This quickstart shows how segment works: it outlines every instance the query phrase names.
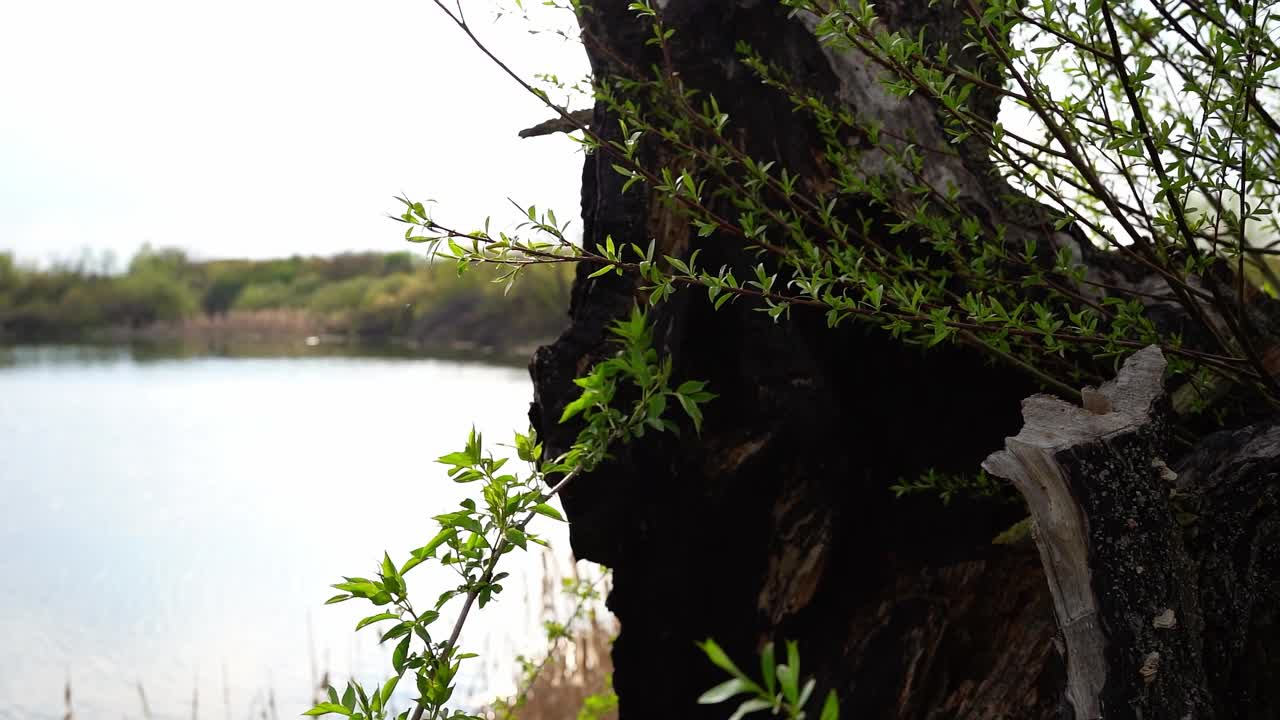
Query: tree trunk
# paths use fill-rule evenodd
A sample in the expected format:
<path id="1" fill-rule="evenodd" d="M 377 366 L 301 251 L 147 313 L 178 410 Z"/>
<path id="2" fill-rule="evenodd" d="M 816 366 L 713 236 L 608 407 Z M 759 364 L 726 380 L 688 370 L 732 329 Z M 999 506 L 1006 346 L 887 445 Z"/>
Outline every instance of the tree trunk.
<path id="1" fill-rule="evenodd" d="M 564 497 L 575 554 L 613 568 L 615 585 L 608 602 L 623 627 L 612 652 L 622 719 L 725 717 L 725 708 L 695 705 L 697 695 L 724 679 L 694 645 L 712 637 L 743 665 L 768 641 L 798 640 L 805 671 L 840 694 L 844 718 L 1052 718 L 1071 707 L 1083 718 L 1103 707 L 1109 717 L 1161 717 L 1174 704 L 1198 717 L 1277 717 L 1275 494 L 1277 432 L 1261 429 L 1206 440 L 1177 467 L 1183 496 L 1213 505 L 1200 511 L 1199 537 L 1173 552 L 1154 545 L 1181 536 L 1147 476 L 1140 533 L 1164 559 L 1144 570 L 1153 585 L 1132 597 L 1123 590 L 1129 555 L 1081 558 L 1094 582 L 1110 577 L 1122 586 L 1097 591 L 1086 678 L 1076 665 L 1083 653 L 1072 632 L 1058 639 L 1063 600 L 1051 592 L 1034 545 L 991 543 L 1027 512 L 1017 503 L 894 497 L 887 486 L 930 470 L 973 473 L 989 452 L 1018 430 L 1020 401 L 1035 389 L 1021 374 L 958 348 L 912 349 L 871 328 L 828 329 L 822 316 L 798 309 L 781 324 L 741 303 L 714 312 L 700 292 L 682 291 L 654 311 L 658 341 L 680 378 L 705 379 L 715 393 L 701 435 L 654 436 L 618 450 L 614 460 L 574 484 Z M 810 89 L 928 138 L 942 135 L 931 109 L 921 99 L 891 100 L 860 57 L 824 52 L 806 22 L 773 2 L 667 0 L 663 19 L 676 30 L 670 62 L 688 86 L 713 93 L 733 121 L 735 140 L 746 152 L 808 178 L 819 178 L 815 129 L 779 94 L 763 86 L 735 57 L 734 42 L 744 39 Z M 530 362 L 536 393 L 531 419 L 553 454 L 572 442 L 576 428 L 557 424 L 561 409 L 578 394 L 571 380 L 608 353 L 606 325 L 644 299 L 633 276 L 588 278 L 585 266 L 573 287 L 570 330 Z M 748 267 L 756 262 L 739 244 L 721 237 L 700 238 L 638 186 L 622 194 L 624 180 L 599 153 L 587 157 L 583 175 L 584 243 L 656 241 L 659 252 L 679 256 L 699 247 L 703 266 Z M 620 75 L 655 62 L 648 29 L 621 3 L 598 3 L 583 19 L 583 34 L 596 78 Z M 1010 208 L 983 155 L 968 148 L 935 170 L 957 180 L 966 207 L 1024 233 L 1046 233 L 1043 215 Z M 959 37 L 959 16 L 949 3 L 878 3 L 876 9 L 889 25 Z M 1072 537 L 1091 552 L 1133 535 L 1126 516 L 1118 527 L 1104 523 Z M 608 139 L 621 139 L 618 124 L 601 103 L 590 123 Z M 1206 580 L 1173 600 L 1154 592 L 1197 573 Z M 1151 629 L 1162 604 L 1174 609 L 1177 628 Z M 1133 703 L 1133 692 L 1165 692 L 1158 704 Z M 1133 678 L 1154 651 L 1161 654 L 1154 674 Z M 1080 498 L 1086 518 L 1110 497 Z M 1100 258 L 1093 272 L 1116 273 L 1115 264 Z M 644 146 L 647 161 L 660 162 L 661 148 Z M 1076 576 L 1077 596 L 1090 594 Z M 1054 242 L 1073 243 L 1068 231 Z"/>

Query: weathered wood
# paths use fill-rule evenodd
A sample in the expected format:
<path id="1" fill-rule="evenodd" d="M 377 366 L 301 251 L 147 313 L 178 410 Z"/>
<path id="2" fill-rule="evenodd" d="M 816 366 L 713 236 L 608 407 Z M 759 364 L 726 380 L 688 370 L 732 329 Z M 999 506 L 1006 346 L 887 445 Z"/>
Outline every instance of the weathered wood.
<path id="1" fill-rule="evenodd" d="M 1128 360 L 1116 379 L 1097 390 L 1086 389 L 1083 409 L 1051 396 L 1036 395 L 1023 402 L 1024 427 L 982 465 L 991 473 L 1011 480 L 1026 500 L 1066 648 L 1067 674 L 1066 698 L 1078 719 L 1109 717 L 1213 717 L 1206 704 L 1205 674 L 1198 646 L 1188 640 L 1187 618 L 1197 614 L 1195 597 L 1185 592 L 1184 582 L 1192 567 L 1167 499 L 1170 487 L 1160 406 L 1165 360 L 1154 346 L 1138 352 Z"/>
<path id="2" fill-rule="evenodd" d="M 1280 494 L 1280 427 L 1273 422 L 1209 436 L 1170 468 L 1164 418 L 1168 405 L 1162 389 L 1163 357 L 1150 347 L 1129 358 L 1114 382 L 1084 393 L 1084 408 L 1039 394 L 1023 402 L 1024 428 L 983 464 L 988 471 L 1012 481 L 1027 502 L 1067 656 L 1065 699 L 1076 718 L 1273 718 L 1280 709 L 1276 619 L 1280 602 L 1277 499 Z"/>

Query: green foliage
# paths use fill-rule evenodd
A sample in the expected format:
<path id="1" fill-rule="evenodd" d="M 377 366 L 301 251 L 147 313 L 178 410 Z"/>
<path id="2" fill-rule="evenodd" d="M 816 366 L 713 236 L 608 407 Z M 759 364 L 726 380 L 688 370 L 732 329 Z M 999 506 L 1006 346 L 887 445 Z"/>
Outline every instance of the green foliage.
<path id="1" fill-rule="evenodd" d="M 1272 343 L 1247 309 L 1250 278 L 1265 278 L 1264 292 L 1275 292 L 1275 274 L 1267 258 L 1279 230 L 1270 209 L 1280 175 L 1280 127 L 1266 109 L 1275 94 L 1266 78 L 1280 68 L 1280 18 L 1243 6 L 1172 15 L 1161 0 L 1149 8 L 1112 0 L 1027 6 L 1002 0 L 955 6 L 961 25 L 932 33 L 889 30 L 869 3 L 846 0 L 784 0 L 832 51 L 859 53 L 883 75 L 884 102 L 892 111 L 925 118 L 935 106 L 943 122 L 941 146 L 880 123 L 872 110 L 837 106 L 804 88 L 747 44 L 737 46 L 743 64 L 816 123 L 822 172 L 803 178 L 748 155 L 728 139 L 732 122 L 713 95 L 693 89 L 665 65 L 592 80 L 596 98 L 618 121 L 623 139 L 611 140 L 584 126 L 580 142 L 698 233 L 754 248 L 763 261 L 751 268 L 701 267 L 695 257 L 658 257 L 641 241 L 580 248 L 569 242 L 554 213 L 529 207 L 523 236 L 450 228 L 435 221 L 423 205 L 402 197 L 407 237 L 466 263 L 496 263 L 515 274 L 534 263 L 573 261 L 594 264 L 597 274 L 633 272 L 646 281 L 654 304 L 684 287 L 704 288 L 715 307 L 741 300 L 781 322 L 797 307 L 820 311 L 831 326 L 863 321 L 911 344 L 961 343 L 1030 374 L 1047 387 L 1064 394 L 1108 376 L 1116 359 L 1154 342 L 1165 350 L 1175 376 L 1204 371 L 1235 392 L 1217 394 L 1219 408 L 1259 396 L 1276 405 L 1280 393 L 1258 350 Z M 1108 249 L 1163 281 L 1154 294 L 1090 276 L 1079 248 L 1089 245 Z M 647 2 L 630 5 L 665 57 L 680 39 Z M 1183 330 L 1159 329 L 1148 313 L 1151 305 L 1179 306 L 1192 323 Z M 991 102 L 1000 102 L 1031 129 L 1012 129 L 990 117 Z M 963 179 L 962 155 L 991 165 L 988 176 Z M 980 221 L 971 208 L 994 201 L 994 220 Z M 1001 191 L 1007 181 L 1030 196 Z M 441 6 L 465 32 L 467 22 Z M 545 102 L 545 91 L 524 85 Z"/>
<path id="2" fill-rule="evenodd" d="M 150 268 L 131 272 L 114 283 L 114 297 L 108 298 L 107 316 L 134 328 L 159 322 L 180 320 L 196 312 L 197 301 L 193 292 L 177 278 L 164 274 L 162 270 Z"/>
<path id="3" fill-rule="evenodd" d="M 695 429 L 700 431 L 702 420 L 700 406 L 716 396 L 704 390 L 705 382 L 692 380 L 681 383 L 675 390 L 669 389 L 671 366 L 669 357 L 659 361 L 643 312 L 637 307 L 628 319 L 615 321 L 610 328 L 624 345 L 624 350 L 612 358 L 596 364 L 588 375 L 574 380 L 583 390 L 579 397 L 565 407 L 559 421 L 563 423 L 579 415 L 587 423 L 579 442 L 593 453 L 603 452 L 616 439 L 626 440 L 645 436 L 646 429 L 678 432 L 678 426 L 664 416 L 670 399 L 676 401 L 692 421 Z M 640 396 L 629 414 L 612 406 L 622 380 L 640 388 Z M 584 462 L 588 472 L 604 455 L 585 454 L 572 460 Z"/>
<path id="4" fill-rule="evenodd" d="M 910 495 L 924 494 L 936 496 L 945 504 L 950 504 L 952 500 L 958 497 L 973 499 L 987 499 L 1005 501 L 1015 501 L 1017 496 L 1010 484 L 996 480 L 980 469 L 975 473 L 951 473 L 941 472 L 931 468 L 913 481 L 903 478 L 888 488 L 899 498 Z"/>
<path id="5" fill-rule="evenodd" d="M 816 687 L 816 680 L 811 678 L 806 681 L 801 674 L 798 646 L 793 642 L 787 642 L 785 661 L 777 662 L 773 643 L 767 643 L 759 659 L 761 675 L 759 682 L 739 669 L 714 640 L 709 639 L 699 645 L 710 661 L 730 674 L 730 679 L 705 692 L 697 701 L 701 704 L 717 704 L 742 697 L 730 720 L 736 720 L 763 711 L 792 720 L 804 720 L 808 715 L 805 709 Z M 825 696 L 818 720 L 839 720 L 839 701 L 833 689 Z"/>
<path id="6" fill-rule="evenodd" d="M 16 284 L 18 273 L 11 253 L 4 252 L 0 252 L 0 294 L 9 290 Z"/>
<path id="7" fill-rule="evenodd" d="M 309 309 L 320 314 L 329 314 L 361 307 L 367 291 L 375 280 L 369 276 L 353 276 L 324 286 L 311 295 L 307 304 Z"/>
<path id="8" fill-rule="evenodd" d="M 485 269 L 459 277 L 452 266 L 409 253 L 349 253 L 330 258 L 291 258 L 259 261 L 237 260 L 192 261 L 180 250 L 144 248 L 130 263 L 124 275 L 103 275 L 81 266 L 43 271 L 20 268 L 8 254 L 0 255 L 0 333 L 22 340 L 83 337 L 111 329 L 138 329 L 197 316 L 281 310 L 305 312 L 329 332 L 374 340 L 406 338 L 441 348 L 457 342 L 500 349 L 550 338 L 561 330 L 569 282 L 568 266 L 534 268 L 519 286 L 509 287 L 504 279 Z"/>
<path id="9" fill-rule="evenodd" d="M 1001 545 L 1011 545 L 1028 544 L 1032 541 L 1033 529 L 1032 531 L 1033 521 L 1031 517 L 1026 517 L 1003 531 L 992 539 L 992 544 Z"/>
<path id="10" fill-rule="evenodd" d="M 246 279 L 229 272 L 222 272 L 213 276 L 201 299 L 201 308 L 208 315 L 225 314 L 242 299 L 242 295 L 247 283 Z"/>
<path id="11" fill-rule="evenodd" d="M 587 697 L 577 715 L 575 720 L 599 720 L 609 714 L 618 711 L 618 696 L 611 688 L 604 692 L 591 695 Z"/>
<path id="12" fill-rule="evenodd" d="M 397 565 L 387 553 L 371 577 L 351 576 L 332 586 L 340 592 L 327 603 L 364 599 L 377 611 L 357 623 L 357 630 L 387 622 L 379 627 L 380 643 L 395 641 L 390 686 L 410 674 L 418 691 L 416 718 L 471 718 L 465 713 L 448 707 L 463 660 L 476 656 L 458 650 L 458 637 L 473 608 L 482 609 L 502 592 L 505 573 L 497 570 L 502 556 L 546 542 L 528 527 L 537 516 L 563 521 L 561 513 L 548 502 L 565 487 L 609 456 L 612 446 L 651 431 L 675 430 L 677 425 L 662 414 L 668 397 L 674 398 L 697 428 L 701 422 L 701 405 L 714 397 L 699 383 L 684 383 L 673 391 L 669 386 L 671 364 L 656 355 L 644 314 L 638 307 L 627 319 L 617 321 L 611 329 L 619 348 L 614 356 L 596 364 L 587 375 L 577 381 L 584 391 L 565 411 L 562 421 L 575 420 L 582 425 L 575 443 L 562 456 L 548 459 L 534 433 L 516 434 L 513 445 L 518 459 L 529 466 L 523 476 L 505 470 L 508 460 L 489 453 L 481 435 L 472 430 L 463 449 L 439 458 L 453 482 L 475 486 L 475 492 L 454 511 L 434 517 L 439 529 L 433 538 Z M 353 681 L 340 703 L 331 689 L 330 700 L 309 710 L 312 715 L 337 714 L 367 719 L 389 717 L 385 700 Z M 427 560 L 453 570 L 458 580 L 424 609 L 410 600 L 404 576 Z M 445 640 L 433 634 L 432 626 L 455 600 L 461 600 L 456 622 Z"/>
<path id="13" fill-rule="evenodd" d="M 190 269 L 190 263 L 185 251 L 175 248 L 161 248 L 157 249 L 147 244 L 142 247 L 130 262 L 128 272 L 131 275 L 137 274 L 141 275 L 148 274 L 179 279 L 183 277 Z"/>
<path id="14" fill-rule="evenodd" d="M 273 282 L 246 285 L 240 285 L 229 308 L 234 310 L 245 311 L 253 311 L 295 307 L 296 295 L 291 287 L 283 283 Z"/>

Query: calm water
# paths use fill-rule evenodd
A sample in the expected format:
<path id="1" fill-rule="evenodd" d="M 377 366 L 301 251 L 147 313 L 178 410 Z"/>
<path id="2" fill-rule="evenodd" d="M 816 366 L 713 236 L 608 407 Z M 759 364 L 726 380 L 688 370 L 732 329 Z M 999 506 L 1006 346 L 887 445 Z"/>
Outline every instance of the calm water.
<path id="1" fill-rule="evenodd" d="M 0 718 L 62 718 L 64 687 L 70 679 L 77 718 L 143 717 L 140 683 L 154 718 L 192 718 L 193 699 L 202 718 L 261 718 L 269 693 L 274 695 L 279 717 L 296 717 L 309 699 L 314 676 L 381 675 L 387 655 L 370 630 L 350 632 L 366 605 L 322 606 L 340 575 L 370 574 L 385 548 L 400 560 L 432 534 L 430 516 L 453 508 L 466 488 L 450 483 L 433 459 L 460 446 L 472 422 L 493 441 L 508 441 L 512 430 L 523 429 L 531 389 L 525 370 L 436 360 L 346 357 L 144 359 L 127 349 L 0 348 L 0 577 Z M 528 644 L 530 619 L 520 582 L 463 634 L 470 647 L 500 655 Z M 423 565 L 411 586 L 431 598 L 450 581 Z M 501 685 L 509 668 L 476 666 L 475 687 Z M 525 561 L 527 587 L 536 557 Z"/>

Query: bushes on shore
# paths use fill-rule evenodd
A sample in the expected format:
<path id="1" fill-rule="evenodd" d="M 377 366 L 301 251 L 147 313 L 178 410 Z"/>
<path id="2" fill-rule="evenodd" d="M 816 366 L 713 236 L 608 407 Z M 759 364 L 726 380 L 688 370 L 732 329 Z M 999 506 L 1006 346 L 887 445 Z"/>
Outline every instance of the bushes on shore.
<path id="1" fill-rule="evenodd" d="M 410 339 L 427 344 L 459 344 L 501 348 L 516 347 L 552 337 L 563 327 L 571 270 L 562 266 L 534 267 L 510 291 L 514 297 L 503 301 L 505 285 L 493 283 L 493 274 L 472 270 L 459 277 L 451 263 L 433 263 L 413 253 L 350 253 L 329 257 L 295 257 L 267 260 L 191 260 L 182 250 L 145 248 L 133 258 L 124 274 L 109 274 L 80 265 L 37 270 L 20 266 L 9 254 L 0 253 L 0 337 L 10 340 L 80 339 L 98 334 L 152 331 L 206 315 L 214 318 L 245 313 L 282 310 L 304 313 L 328 332 L 357 336 L 365 340 Z"/>

